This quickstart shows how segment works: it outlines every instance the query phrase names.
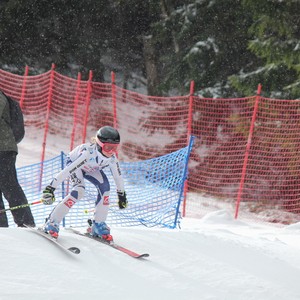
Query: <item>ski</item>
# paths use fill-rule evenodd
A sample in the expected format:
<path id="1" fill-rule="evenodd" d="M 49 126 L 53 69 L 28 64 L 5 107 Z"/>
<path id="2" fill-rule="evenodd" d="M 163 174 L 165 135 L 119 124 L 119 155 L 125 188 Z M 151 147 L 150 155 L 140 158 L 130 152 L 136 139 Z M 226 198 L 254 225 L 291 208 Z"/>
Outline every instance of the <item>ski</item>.
<path id="1" fill-rule="evenodd" d="M 36 228 L 29 226 L 25 225 L 25 227 L 36 233 L 41 236 L 52 242 L 61 249 L 68 253 L 78 254 L 80 253 L 80 249 L 76 247 L 72 247 L 68 248 L 64 246 L 60 243 L 55 238 L 48 234 L 44 232 L 42 228 Z"/>
<path id="2" fill-rule="evenodd" d="M 65 228 L 65 230 L 68 230 L 72 232 L 81 236 L 87 237 L 103 244 L 111 247 L 128 255 L 134 258 L 138 258 L 136 259 L 143 258 L 151 256 L 147 253 L 139 254 L 132 251 L 126 248 L 119 245 L 114 242 L 109 243 L 97 237 L 94 237 L 88 233 L 83 233 L 79 231 L 72 228 Z"/>

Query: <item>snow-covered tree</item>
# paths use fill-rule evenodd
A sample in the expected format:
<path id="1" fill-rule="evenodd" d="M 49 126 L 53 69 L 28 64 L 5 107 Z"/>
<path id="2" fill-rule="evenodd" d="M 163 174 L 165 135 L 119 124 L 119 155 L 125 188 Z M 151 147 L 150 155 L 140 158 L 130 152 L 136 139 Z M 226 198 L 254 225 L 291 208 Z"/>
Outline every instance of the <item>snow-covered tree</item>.
<path id="1" fill-rule="evenodd" d="M 238 75 L 233 76 L 231 79 L 233 86 L 246 95 L 252 94 L 256 89 L 258 83 L 262 83 L 265 96 L 284 98 L 291 98 L 289 99 L 299 98 L 300 90 L 300 21 L 299 16 L 300 2 L 292 0 L 281 1 L 281 0 L 264 1 L 254 0 L 245 0 L 243 3 L 244 7 L 252 13 L 254 22 L 249 30 L 251 37 L 248 44 L 249 48 L 259 59 L 259 63 L 254 64 L 247 69 L 241 68 Z"/>
<path id="2" fill-rule="evenodd" d="M 164 10 L 160 22 L 156 23 L 154 27 L 154 35 L 157 39 L 160 50 L 160 65 L 165 79 L 162 84 L 164 89 L 169 90 L 173 88 L 184 87 L 181 93 L 187 92 L 190 81 L 194 80 L 199 93 L 209 96 L 223 96 L 227 93 L 233 93 L 228 84 L 228 77 L 238 72 L 242 66 L 250 64 L 255 57 L 247 49 L 248 40 L 247 33 L 248 29 L 252 22 L 251 15 L 241 6 L 241 1 L 231 0 L 224 1 L 220 0 L 205 0 L 183 1 L 172 1 L 162 0 Z"/>

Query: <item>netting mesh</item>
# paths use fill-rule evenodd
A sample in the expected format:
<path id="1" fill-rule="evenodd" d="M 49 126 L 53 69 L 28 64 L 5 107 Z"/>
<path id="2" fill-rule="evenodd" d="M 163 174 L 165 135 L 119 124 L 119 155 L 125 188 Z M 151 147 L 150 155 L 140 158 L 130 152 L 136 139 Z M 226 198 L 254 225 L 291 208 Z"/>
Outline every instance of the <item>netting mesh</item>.
<path id="1" fill-rule="evenodd" d="M 246 202 L 256 201 L 263 209 L 270 209 L 279 208 L 289 212 L 300 213 L 300 196 L 299 189 L 300 179 L 299 174 L 300 162 L 299 158 L 300 138 L 300 130 L 299 132 L 300 120 L 299 110 L 300 104 L 298 100 L 290 101 L 261 98 L 255 123 L 253 138 L 251 147 L 249 153 L 249 157 L 242 200 Z M 257 205 L 257 212 L 262 209 Z"/>
<path id="2" fill-rule="evenodd" d="M 58 153 L 51 150 L 59 145 L 59 149 L 68 152 L 76 145 L 87 142 L 102 125 L 118 126 L 122 140 L 119 155 L 120 161 L 133 162 L 164 155 L 185 147 L 190 133 L 196 137 L 189 165 L 189 178 L 187 186 L 186 216 L 203 216 L 211 207 L 222 208 L 221 203 L 229 203 L 234 211 L 240 195 L 240 210 L 257 214 L 264 213 L 264 219 L 274 222 L 280 221 L 269 216 L 271 209 L 281 215 L 284 213 L 289 215 L 286 223 L 300 220 L 300 197 L 299 184 L 300 180 L 299 147 L 300 143 L 299 100 L 288 100 L 270 99 L 259 96 L 240 98 L 204 98 L 190 94 L 185 96 L 157 97 L 145 95 L 123 89 L 112 83 L 93 82 L 91 77 L 88 81 L 83 81 L 80 77 L 73 79 L 58 73 L 53 70 L 37 76 L 21 76 L 0 70 L 0 89 L 22 103 L 26 127 L 26 137 L 36 141 L 36 148 L 40 148 L 42 160 L 50 158 Z M 246 149 L 249 140 L 250 128 L 254 128 L 249 153 Z M 212 205 L 207 205 L 207 200 L 198 195 L 212 197 Z M 255 113 L 255 104 L 257 99 L 259 104 Z M 188 197 L 196 192 L 198 197 Z M 247 164 L 245 159 L 248 154 Z"/>
<path id="3" fill-rule="evenodd" d="M 192 138 L 190 146 L 167 155 L 139 162 L 124 163 L 120 163 L 124 178 L 127 196 L 129 203 L 128 208 L 122 210 L 118 209 L 117 200 L 116 187 L 110 171 L 104 170 L 108 178 L 111 185 L 110 207 L 107 222 L 110 225 L 123 226 L 136 226 L 143 225 L 147 227 L 155 227 L 153 226 L 173 228 L 177 225 L 180 204 L 183 196 L 183 188 L 186 177 L 186 172 L 188 159 L 192 142 Z M 20 168 L 17 170 L 19 181 L 30 202 L 38 201 L 41 196 L 40 186 L 45 187 L 59 171 L 63 168 L 66 155 L 62 152 L 60 155 L 44 162 L 44 164 L 35 164 Z M 72 226 L 81 227 L 87 225 L 87 219 L 93 217 L 94 204 L 97 197 L 97 192 L 95 187 L 86 180 L 86 190 L 85 197 L 73 206 L 63 222 L 63 226 Z M 44 223 L 45 219 L 52 210 L 54 206 L 46 206 L 42 204 L 32 205 L 31 209 L 37 225 Z M 68 182 L 64 181 L 56 190 L 55 193 L 57 201 L 64 198 L 69 189 Z M 8 212 L 9 223 L 10 227 L 14 225 L 12 217 Z M 41 168 L 43 171 L 42 181 L 40 181 Z M 8 207 L 7 201 L 4 206 Z"/>

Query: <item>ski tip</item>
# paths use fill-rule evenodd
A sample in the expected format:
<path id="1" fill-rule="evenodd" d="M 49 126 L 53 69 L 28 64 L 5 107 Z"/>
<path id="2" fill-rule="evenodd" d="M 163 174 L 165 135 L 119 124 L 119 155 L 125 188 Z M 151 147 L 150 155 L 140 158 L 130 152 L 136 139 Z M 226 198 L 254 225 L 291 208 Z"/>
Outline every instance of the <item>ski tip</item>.
<path id="1" fill-rule="evenodd" d="M 143 253 L 145 254 L 142 254 L 136 257 L 137 258 L 145 258 L 151 256 L 147 253 Z"/>
<path id="2" fill-rule="evenodd" d="M 68 248 L 68 250 L 75 254 L 79 254 L 80 253 L 80 249 L 76 247 L 72 247 Z"/>

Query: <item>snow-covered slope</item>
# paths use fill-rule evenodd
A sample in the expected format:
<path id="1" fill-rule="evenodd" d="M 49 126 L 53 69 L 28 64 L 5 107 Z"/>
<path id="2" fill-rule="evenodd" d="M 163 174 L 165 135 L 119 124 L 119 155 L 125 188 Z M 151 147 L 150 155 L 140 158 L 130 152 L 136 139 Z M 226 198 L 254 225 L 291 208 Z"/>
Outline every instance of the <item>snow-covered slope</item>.
<path id="1" fill-rule="evenodd" d="M 279 300 L 283 299 L 296 300 L 300 299 L 300 287 L 299 283 L 300 269 L 300 224 L 281 228 L 246 224 L 235 220 L 225 211 L 217 211 L 207 215 L 202 219 L 183 219 L 181 229 L 111 228 L 116 242 L 137 252 L 150 252 L 150 258 L 140 260 L 134 259 L 107 246 L 63 230 L 59 239 L 65 246 L 78 246 L 81 250 L 80 255 L 67 254 L 47 240 L 24 228 L 0 228 L 0 260 L 1 270 L 0 274 L 1 300 L 68 299 L 72 300 L 83 299 L 126 299 L 199 300 L 213 299 L 228 300 Z"/>

